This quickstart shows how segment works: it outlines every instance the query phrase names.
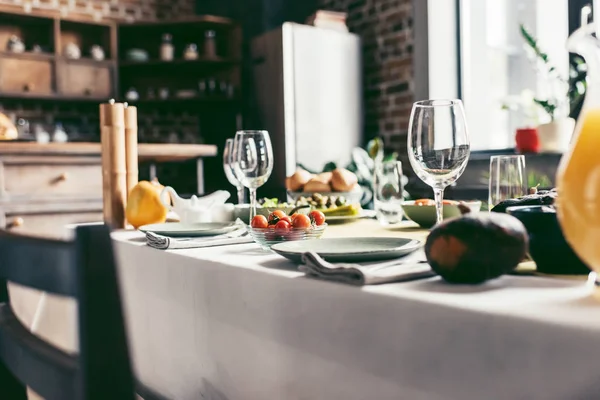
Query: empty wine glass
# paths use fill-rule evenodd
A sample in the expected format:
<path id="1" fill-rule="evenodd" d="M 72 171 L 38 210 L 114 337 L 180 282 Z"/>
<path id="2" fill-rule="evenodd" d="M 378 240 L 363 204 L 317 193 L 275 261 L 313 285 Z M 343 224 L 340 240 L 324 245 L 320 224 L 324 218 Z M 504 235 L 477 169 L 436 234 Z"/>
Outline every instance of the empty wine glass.
<path id="1" fill-rule="evenodd" d="M 505 200 L 517 198 L 527 194 L 525 156 L 523 155 L 508 155 L 504 156 L 491 156 L 490 161 L 489 192 L 488 202 L 490 209 L 499 203 Z"/>
<path id="2" fill-rule="evenodd" d="M 250 221 L 256 214 L 256 190 L 266 182 L 270 176 L 273 168 L 273 153 L 269 133 L 266 131 L 238 131 L 235 136 L 233 147 L 233 155 L 235 175 L 244 186 L 248 188 L 250 192 Z"/>
<path id="3" fill-rule="evenodd" d="M 465 170 L 470 154 L 470 141 L 463 106 L 461 100 L 427 100 L 414 103 L 409 121 L 408 144 L 408 150 L 409 160 L 416 174 L 420 179 L 433 188 L 436 207 L 437 224 L 443 221 L 443 193 L 445 188 L 456 181 Z"/>
<path id="4" fill-rule="evenodd" d="M 245 190 L 243 184 L 239 180 L 235 174 L 234 162 L 233 155 L 233 151 L 234 139 L 227 139 L 225 145 L 223 155 L 223 165 L 225 174 L 228 180 L 232 185 L 236 187 L 237 191 L 238 200 L 238 204 L 245 204 Z"/>

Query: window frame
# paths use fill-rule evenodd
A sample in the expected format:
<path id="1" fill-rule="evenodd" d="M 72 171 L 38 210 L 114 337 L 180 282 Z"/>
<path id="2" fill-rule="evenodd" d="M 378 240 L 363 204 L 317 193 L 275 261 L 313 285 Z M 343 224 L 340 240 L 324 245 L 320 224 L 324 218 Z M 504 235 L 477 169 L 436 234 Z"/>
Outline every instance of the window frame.
<path id="1" fill-rule="evenodd" d="M 463 85 L 462 78 L 464 71 L 461 33 L 464 28 L 461 23 L 461 0 L 419 0 L 413 2 L 414 36 L 415 48 L 413 57 L 414 77 L 414 93 L 415 101 L 434 98 L 463 98 Z M 568 30 L 570 34 L 580 26 L 580 18 L 581 8 L 586 5 L 591 5 L 593 18 L 594 3 L 599 0 L 568 0 Z M 453 50 L 454 56 L 447 60 L 446 65 L 453 65 L 454 73 L 449 75 L 442 71 L 444 63 L 435 62 L 439 54 L 432 54 L 435 50 L 440 49 Z M 477 151 L 484 152 L 492 151 L 496 152 L 502 149 L 494 149 L 490 148 Z M 437 31 L 435 38 L 431 31 L 431 26 L 436 26 Z M 445 26 L 441 35 L 439 26 Z M 445 57 L 450 57 L 448 51 Z M 442 79 L 436 79 L 441 76 L 445 77 Z M 440 83 L 443 79 L 444 83 Z"/>

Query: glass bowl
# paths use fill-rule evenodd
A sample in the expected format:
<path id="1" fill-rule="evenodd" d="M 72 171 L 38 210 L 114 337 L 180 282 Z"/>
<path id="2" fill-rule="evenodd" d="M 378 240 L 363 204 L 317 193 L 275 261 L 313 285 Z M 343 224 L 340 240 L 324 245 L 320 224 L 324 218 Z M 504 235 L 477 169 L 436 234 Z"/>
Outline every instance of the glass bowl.
<path id="1" fill-rule="evenodd" d="M 248 232 L 255 242 L 259 244 L 262 248 L 267 250 L 275 244 L 287 241 L 293 241 L 315 239 L 319 239 L 323 234 L 327 225 L 325 222 L 323 225 L 307 228 L 294 228 L 286 229 L 264 228 L 254 228 L 248 227 Z"/>

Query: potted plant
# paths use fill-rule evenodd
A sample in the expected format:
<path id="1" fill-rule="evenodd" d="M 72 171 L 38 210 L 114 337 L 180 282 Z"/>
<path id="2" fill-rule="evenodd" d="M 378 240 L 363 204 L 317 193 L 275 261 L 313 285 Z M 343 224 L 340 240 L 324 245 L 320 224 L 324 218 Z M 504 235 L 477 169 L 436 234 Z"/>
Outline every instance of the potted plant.
<path id="1" fill-rule="evenodd" d="M 540 149 L 539 137 L 537 128 L 541 117 L 541 109 L 534 103 L 535 94 L 530 90 L 523 90 L 519 96 L 509 96 L 502 105 L 503 109 L 522 113 L 523 125 L 516 129 L 516 134 L 515 139 L 517 152 L 522 153 L 538 153 Z"/>
<path id="2" fill-rule="evenodd" d="M 523 24 L 520 24 L 520 31 L 537 72 L 545 81 L 544 92 L 543 96 L 533 96 L 532 101 L 543 113 L 540 120 L 544 121 L 538 125 L 537 130 L 539 137 L 540 150 L 547 152 L 562 152 L 567 149 L 575 126 L 575 121 L 581 108 L 586 88 L 586 64 L 581 57 L 573 57 L 570 65 L 569 78 L 563 77 L 551 62 L 548 55 L 540 48 L 536 39 Z"/>

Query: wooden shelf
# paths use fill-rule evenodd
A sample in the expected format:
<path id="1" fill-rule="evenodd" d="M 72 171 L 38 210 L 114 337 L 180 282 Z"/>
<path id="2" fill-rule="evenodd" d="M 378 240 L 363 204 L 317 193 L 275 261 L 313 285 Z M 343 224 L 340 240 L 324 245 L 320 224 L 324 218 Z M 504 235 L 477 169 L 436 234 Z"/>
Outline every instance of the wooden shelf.
<path id="1" fill-rule="evenodd" d="M 11 155 L 60 155 L 101 156 L 101 143 L 50 143 L 44 144 L 21 142 L 0 142 L 2 145 L 0 149 L 0 155 L 4 156 Z M 195 144 L 157 144 L 142 143 L 138 144 L 139 161 L 182 161 L 205 157 L 214 157 L 217 153 L 217 146 L 213 145 Z"/>
<path id="2" fill-rule="evenodd" d="M 92 102 L 104 102 L 110 99 L 104 97 L 103 98 L 88 96 L 72 96 L 59 94 L 55 93 L 47 94 L 36 93 L 26 92 L 0 92 L 0 99 L 24 100 L 47 101 L 75 101 L 79 102 L 83 101 Z"/>
<path id="3" fill-rule="evenodd" d="M 194 60 L 177 59 L 170 61 L 155 60 L 141 61 L 124 60 L 119 62 L 119 67 L 127 68 L 128 67 L 160 67 L 183 66 L 213 65 L 232 65 L 239 64 L 241 61 L 217 57 L 213 58 L 201 58 Z"/>
<path id="4" fill-rule="evenodd" d="M 168 105 L 176 103 L 235 103 L 239 100 L 237 98 L 217 97 L 195 97 L 185 98 L 169 97 L 171 98 L 163 99 L 158 98 L 154 99 L 142 99 L 135 101 L 123 100 L 121 101 L 127 102 L 132 105 L 142 104 L 155 105 Z"/>
<path id="5" fill-rule="evenodd" d="M 116 60 L 109 59 L 101 60 L 96 60 L 88 57 L 84 57 L 79 59 L 73 59 L 62 56 L 56 58 L 62 62 L 72 64 L 84 65 L 99 66 L 105 66 L 109 67 L 116 66 Z"/>
<path id="6" fill-rule="evenodd" d="M 55 55 L 52 53 L 37 53 L 29 51 L 21 53 L 12 52 L 8 51 L 0 51 L 0 58 L 9 58 L 18 59 L 31 60 L 50 61 L 55 59 Z"/>
<path id="7" fill-rule="evenodd" d="M 131 27 L 129 26 L 141 27 L 146 26 L 150 27 L 171 26 L 187 24 L 201 24 L 203 23 L 207 25 L 234 26 L 239 25 L 234 20 L 224 17 L 208 15 L 204 15 L 200 16 L 195 16 L 166 21 L 148 21 L 140 22 L 122 23 L 119 27 Z"/>

